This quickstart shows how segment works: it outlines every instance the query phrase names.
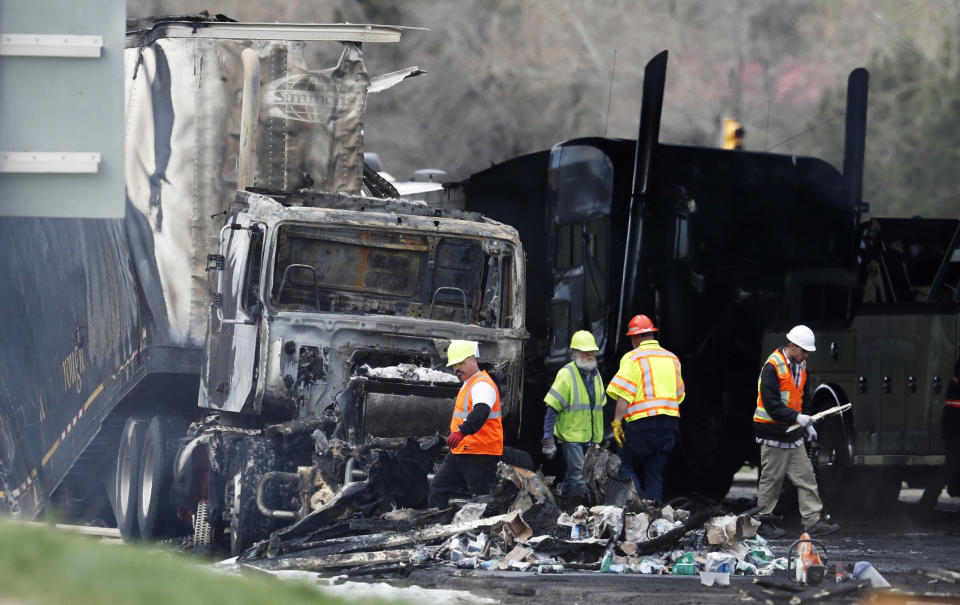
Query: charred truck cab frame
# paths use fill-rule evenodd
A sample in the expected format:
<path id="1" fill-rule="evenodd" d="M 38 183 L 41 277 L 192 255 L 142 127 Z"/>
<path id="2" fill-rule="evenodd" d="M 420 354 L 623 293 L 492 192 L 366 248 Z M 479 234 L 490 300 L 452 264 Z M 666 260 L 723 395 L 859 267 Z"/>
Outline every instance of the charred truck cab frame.
<path id="1" fill-rule="evenodd" d="M 442 369 L 447 342 L 463 337 L 480 342 L 480 363 L 496 377 L 504 394 L 518 393 L 522 374 L 523 316 L 523 258 L 516 230 L 469 212 L 435 209 L 419 203 L 323 194 L 272 197 L 240 191 L 236 202 L 247 209 L 234 213 L 221 234 L 221 252 L 214 262 L 218 287 L 211 310 L 200 392 L 200 407 L 280 422 L 306 418 L 323 418 L 336 427 L 337 435 L 355 442 L 367 435 L 391 437 L 445 433 L 457 388 L 451 384 L 427 384 L 402 396 L 403 387 L 378 384 L 375 369 L 403 364 Z M 520 409 L 519 397 L 504 397 L 504 417 L 516 433 Z"/>

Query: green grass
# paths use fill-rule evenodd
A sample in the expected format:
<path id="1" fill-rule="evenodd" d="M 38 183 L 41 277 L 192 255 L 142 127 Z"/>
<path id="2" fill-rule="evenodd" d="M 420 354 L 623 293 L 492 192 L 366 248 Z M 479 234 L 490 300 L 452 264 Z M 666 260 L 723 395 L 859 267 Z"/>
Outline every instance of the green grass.
<path id="1" fill-rule="evenodd" d="M 310 604 L 314 605 L 337 604 L 348 602 L 325 596 L 304 582 L 289 582 L 263 576 L 230 576 L 214 572 L 208 563 L 195 561 L 186 556 L 158 551 L 147 547 L 102 543 L 91 537 L 69 534 L 43 526 L 29 525 L 0 520 L 0 603 L 95 605 L 105 604 L 168 605 L 208 605 L 222 603 L 233 605 L 279 603 L 286 605 Z M 352 600 L 351 603 L 382 602 Z"/>

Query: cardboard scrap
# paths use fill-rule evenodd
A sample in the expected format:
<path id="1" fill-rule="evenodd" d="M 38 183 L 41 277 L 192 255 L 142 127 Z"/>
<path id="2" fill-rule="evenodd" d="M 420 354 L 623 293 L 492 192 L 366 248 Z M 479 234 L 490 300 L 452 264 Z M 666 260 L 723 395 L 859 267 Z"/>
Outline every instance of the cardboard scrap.
<path id="1" fill-rule="evenodd" d="M 533 530 L 524 520 L 519 510 L 509 513 L 500 526 L 500 535 L 506 546 L 510 546 L 514 544 L 520 544 L 524 543 L 533 536 Z"/>
<path id="2" fill-rule="evenodd" d="M 521 563 L 526 561 L 534 553 L 533 549 L 523 545 L 518 544 L 505 556 L 492 567 L 493 569 L 504 570 L 512 568 L 511 563 L 516 562 Z"/>

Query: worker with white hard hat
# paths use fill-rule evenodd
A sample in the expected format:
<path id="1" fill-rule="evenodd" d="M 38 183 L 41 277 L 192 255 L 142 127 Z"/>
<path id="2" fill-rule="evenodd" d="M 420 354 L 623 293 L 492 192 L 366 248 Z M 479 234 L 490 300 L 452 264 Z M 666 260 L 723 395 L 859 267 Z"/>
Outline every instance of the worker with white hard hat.
<path id="1" fill-rule="evenodd" d="M 556 454 L 558 442 L 565 462 L 565 476 L 559 487 L 560 494 L 568 498 L 589 501 L 590 493 L 582 473 L 583 461 L 588 447 L 592 444 L 599 444 L 604 437 L 603 408 L 607 400 L 602 379 L 597 368 L 596 354 L 599 349 L 592 333 L 585 330 L 578 330 L 572 335 L 570 345 L 572 360 L 558 371 L 554 381 L 544 398 L 546 406 L 543 429 L 542 452 L 549 460 Z"/>
<path id="2" fill-rule="evenodd" d="M 803 398 L 807 375 L 806 362 L 809 353 L 816 351 L 814 333 L 806 325 L 797 325 L 786 334 L 787 344 L 771 353 L 763 365 L 758 382 L 758 394 L 754 419 L 755 438 L 761 447 L 761 465 L 757 504 L 762 508 L 758 516 L 761 521 L 760 534 L 768 538 L 781 536 L 785 532 L 773 523 L 772 514 L 777 503 L 784 478 L 796 485 L 803 529 L 812 536 L 829 534 L 837 530 L 839 526 L 831 523 L 821 515 L 823 507 L 812 465 L 806 451 L 805 440 L 817 440 L 817 434 L 811 417 L 803 412 Z"/>
<path id="3" fill-rule="evenodd" d="M 478 357 L 478 342 L 464 340 L 452 340 L 447 349 L 447 367 L 452 367 L 454 372 L 463 383 L 457 396 L 450 425 L 450 434 L 447 440 L 449 452 L 430 483 L 428 497 L 428 506 L 442 508 L 446 507 L 450 496 L 466 487 L 472 495 L 488 494 L 495 482 L 497 467 L 503 452 L 503 434 L 500 396 L 496 385 L 487 372 L 479 370 Z"/>

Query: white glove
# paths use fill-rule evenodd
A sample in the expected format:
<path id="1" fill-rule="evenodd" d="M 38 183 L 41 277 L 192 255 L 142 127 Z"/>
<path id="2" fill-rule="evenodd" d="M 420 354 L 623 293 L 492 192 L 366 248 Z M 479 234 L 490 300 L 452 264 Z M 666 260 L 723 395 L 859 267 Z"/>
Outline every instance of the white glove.
<path id="1" fill-rule="evenodd" d="M 807 425 L 805 429 L 806 433 L 806 437 L 808 441 L 815 441 L 818 439 L 818 435 L 812 423 Z"/>
<path id="2" fill-rule="evenodd" d="M 797 415 L 796 420 L 797 423 L 804 427 L 812 426 L 812 420 L 811 416 L 801 413 Z"/>

